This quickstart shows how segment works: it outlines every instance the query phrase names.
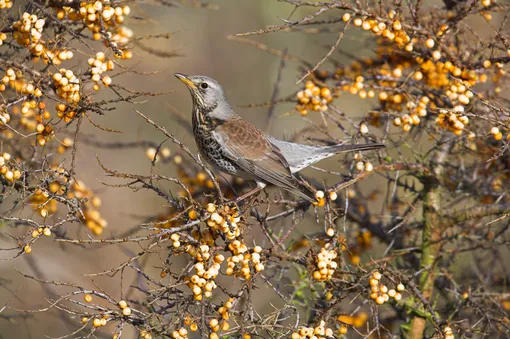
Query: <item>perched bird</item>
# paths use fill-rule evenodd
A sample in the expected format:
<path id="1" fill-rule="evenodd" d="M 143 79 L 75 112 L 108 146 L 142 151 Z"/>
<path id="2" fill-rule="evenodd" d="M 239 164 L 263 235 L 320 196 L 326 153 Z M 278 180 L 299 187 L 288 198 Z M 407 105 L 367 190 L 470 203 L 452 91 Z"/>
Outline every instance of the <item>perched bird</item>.
<path id="1" fill-rule="evenodd" d="M 314 192 L 299 179 L 295 174 L 301 170 L 321 160 L 342 152 L 370 150 L 385 147 L 382 143 L 351 145 L 316 146 L 293 143 L 281 140 L 268 135 L 237 115 L 229 104 L 222 87 L 218 82 L 208 77 L 199 75 L 191 76 L 176 73 L 175 76 L 188 86 L 193 101 L 192 122 L 194 137 L 200 153 L 213 167 L 231 175 L 254 181 L 258 186 L 235 200 L 239 201 L 261 190 L 268 184 L 273 184 L 312 202 L 316 201 Z"/>

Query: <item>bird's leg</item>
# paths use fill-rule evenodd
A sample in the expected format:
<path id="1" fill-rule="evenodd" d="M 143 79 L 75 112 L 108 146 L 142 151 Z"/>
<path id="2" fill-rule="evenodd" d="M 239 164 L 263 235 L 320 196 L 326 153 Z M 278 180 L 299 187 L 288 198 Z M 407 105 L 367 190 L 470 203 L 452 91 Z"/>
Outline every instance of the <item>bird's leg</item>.
<path id="1" fill-rule="evenodd" d="M 257 193 L 263 189 L 265 187 L 257 185 L 255 188 L 236 198 L 234 201 L 236 204 L 245 199 Z"/>

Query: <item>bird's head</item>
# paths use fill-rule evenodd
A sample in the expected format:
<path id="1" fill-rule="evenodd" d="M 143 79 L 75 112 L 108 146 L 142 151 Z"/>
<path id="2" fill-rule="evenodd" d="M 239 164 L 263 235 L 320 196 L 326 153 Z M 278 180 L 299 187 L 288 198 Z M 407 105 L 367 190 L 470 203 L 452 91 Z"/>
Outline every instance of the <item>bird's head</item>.
<path id="1" fill-rule="evenodd" d="M 222 86 L 215 80 L 205 76 L 199 75 L 188 76 L 180 73 L 175 73 L 175 76 L 187 86 L 191 94 L 195 106 L 203 112 L 207 112 L 212 116 L 220 119 L 230 117 L 233 113 L 233 112 L 228 102 Z"/>

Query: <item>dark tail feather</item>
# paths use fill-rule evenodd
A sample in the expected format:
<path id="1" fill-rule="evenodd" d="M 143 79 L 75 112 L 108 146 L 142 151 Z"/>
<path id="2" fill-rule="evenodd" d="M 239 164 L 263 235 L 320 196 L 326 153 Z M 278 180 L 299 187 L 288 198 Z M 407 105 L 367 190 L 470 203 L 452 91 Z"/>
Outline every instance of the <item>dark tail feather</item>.
<path id="1" fill-rule="evenodd" d="M 315 202 L 317 201 L 313 192 L 312 192 L 308 189 L 306 190 L 296 189 L 292 189 L 282 188 L 310 202 Z"/>
<path id="2" fill-rule="evenodd" d="M 298 176 L 294 176 L 294 180 L 293 185 L 292 187 L 284 187 L 282 186 L 280 187 L 310 202 L 316 202 L 315 193 L 309 186 L 302 182 L 301 178 Z"/>
<path id="3" fill-rule="evenodd" d="M 315 193 L 306 185 L 302 183 L 300 183 L 299 188 L 298 190 L 294 191 L 294 193 L 300 196 L 306 200 L 310 202 L 316 202 L 317 200 L 315 197 Z"/>
<path id="4" fill-rule="evenodd" d="M 369 150 L 378 149 L 386 147 L 384 144 L 380 143 L 372 143 L 370 144 L 366 144 L 346 145 L 344 144 L 331 146 L 327 149 L 331 151 L 331 152 L 338 153 L 345 152 L 362 151 Z"/>

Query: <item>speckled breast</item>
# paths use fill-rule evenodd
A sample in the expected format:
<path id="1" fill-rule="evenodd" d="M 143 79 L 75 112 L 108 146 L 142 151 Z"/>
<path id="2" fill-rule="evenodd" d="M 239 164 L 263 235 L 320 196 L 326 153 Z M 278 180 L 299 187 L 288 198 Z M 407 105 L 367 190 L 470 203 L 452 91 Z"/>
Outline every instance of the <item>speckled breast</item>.
<path id="1" fill-rule="evenodd" d="M 225 156 L 221 146 L 211 132 L 214 130 L 214 124 L 200 123 L 200 120 L 205 120 L 193 115 L 193 132 L 197 146 L 202 157 L 214 167 L 219 170 L 232 175 L 244 177 L 236 165 Z"/>

